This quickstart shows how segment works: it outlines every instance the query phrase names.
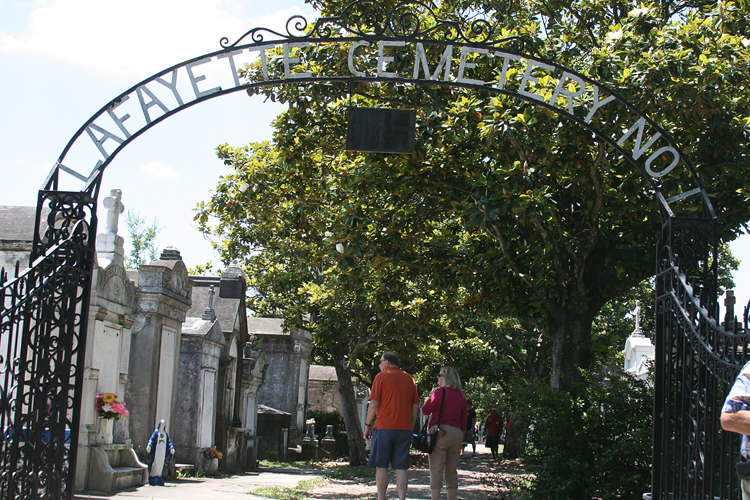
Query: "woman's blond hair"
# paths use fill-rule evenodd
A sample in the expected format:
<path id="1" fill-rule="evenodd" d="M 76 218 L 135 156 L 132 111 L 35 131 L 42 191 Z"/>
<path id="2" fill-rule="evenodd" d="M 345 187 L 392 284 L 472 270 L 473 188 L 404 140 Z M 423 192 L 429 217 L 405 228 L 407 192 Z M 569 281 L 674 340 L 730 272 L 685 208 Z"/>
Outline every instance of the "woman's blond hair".
<path id="1" fill-rule="evenodd" d="M 440 371 L 444 378 L 444 387 L 446 387 L 458 390 L 462 390 L 462 384 L 458 372 L 454 368 L 450 367 L 442 367 Z"/>

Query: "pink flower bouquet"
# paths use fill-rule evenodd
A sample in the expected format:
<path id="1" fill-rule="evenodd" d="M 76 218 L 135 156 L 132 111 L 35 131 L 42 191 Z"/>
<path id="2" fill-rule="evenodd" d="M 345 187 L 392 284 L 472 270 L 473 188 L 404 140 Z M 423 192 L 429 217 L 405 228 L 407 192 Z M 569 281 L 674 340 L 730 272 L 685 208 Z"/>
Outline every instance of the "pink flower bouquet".
<path id="1" fill-rule="evenodd" d="M 117 400 L 117 395 L 108 392 L 106 393 L 98 393 L 95 395 L 96 401 L 96 408 L 98 416 L 105 419 L 120 419 L 128 416 L 129 414 L 125 404 L 122 402 Z"/>

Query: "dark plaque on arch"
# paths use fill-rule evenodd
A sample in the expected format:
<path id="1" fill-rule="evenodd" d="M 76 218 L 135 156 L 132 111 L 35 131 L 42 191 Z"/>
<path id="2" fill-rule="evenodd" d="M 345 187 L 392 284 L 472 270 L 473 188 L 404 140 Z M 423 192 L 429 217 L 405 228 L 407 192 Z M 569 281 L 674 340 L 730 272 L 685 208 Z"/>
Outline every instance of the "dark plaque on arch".
<path id="1" fill-rule="evenodd" d="M 353 108 L 349 109 L 348 131 L 346 149 L 352 151 L 410 154 L 414 152 L 415 136 L 415 111 L 402 109 L 370 108 Z"/>

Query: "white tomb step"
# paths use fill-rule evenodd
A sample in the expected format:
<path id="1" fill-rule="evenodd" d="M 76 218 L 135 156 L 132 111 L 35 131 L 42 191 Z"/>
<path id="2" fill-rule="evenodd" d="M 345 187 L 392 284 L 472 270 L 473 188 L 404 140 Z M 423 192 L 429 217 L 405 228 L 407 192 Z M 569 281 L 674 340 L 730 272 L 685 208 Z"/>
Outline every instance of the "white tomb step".
<path id="1" fill-rule="evenodd" d="M 87 490 L 92 491 L 110 493 L 142 485 L 147 481 L 147 466 L 139 461 L 131 445 L 119 444 L 115 445 L 103 445 L 91 447 L 91 459 L 89 465 L 89 480 Z"/>

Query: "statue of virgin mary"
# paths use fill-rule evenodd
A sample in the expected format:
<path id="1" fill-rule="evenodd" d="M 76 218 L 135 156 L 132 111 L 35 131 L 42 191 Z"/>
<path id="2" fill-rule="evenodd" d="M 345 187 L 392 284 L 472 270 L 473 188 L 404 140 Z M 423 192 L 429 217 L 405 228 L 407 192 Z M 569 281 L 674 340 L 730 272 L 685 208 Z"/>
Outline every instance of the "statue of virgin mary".
<path id="1" fill-rule="evenodd" d="M 148 455 L 149 485 L 164 486 L 164 481 L 162 476 L 167 472 L 175 451 L 165 427 L 167 423 L 162 418 L 153 433 L 146 448 Z"/>

